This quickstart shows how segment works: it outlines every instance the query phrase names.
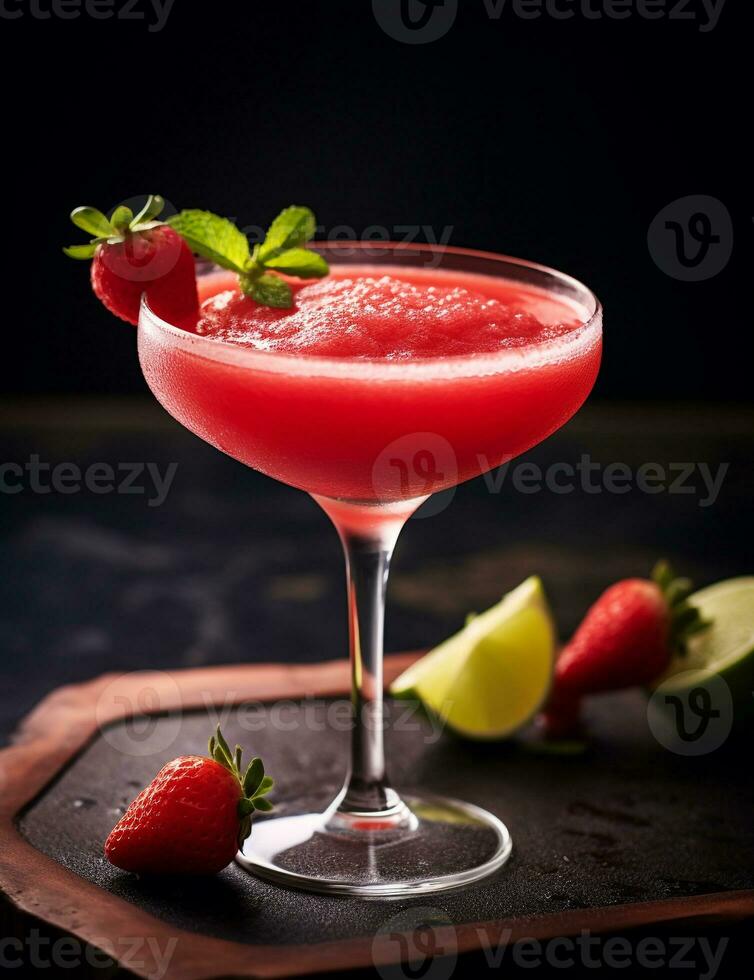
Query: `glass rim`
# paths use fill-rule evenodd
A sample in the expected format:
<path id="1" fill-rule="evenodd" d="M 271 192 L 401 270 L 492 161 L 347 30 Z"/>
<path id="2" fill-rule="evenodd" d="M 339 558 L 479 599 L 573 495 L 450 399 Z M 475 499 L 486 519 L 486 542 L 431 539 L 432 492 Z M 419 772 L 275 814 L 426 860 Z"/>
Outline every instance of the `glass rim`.
<path id="1" fill-rule="evenodd" d="M 195 356 L 257 371 L 303 375 L 379 379 L 387 378 L 438 379 L 445 377 L 478 376 L 530 369 L 549 363 L 571 359 L 600 339 L 603 307 L 595 293 L 578 279 L 543 264 L 495 252 L 439 244 L 372 240 L 340 240 L 331 242 L 311 242 L 310 247 L 320 252 L 355 250 L 363 252 L 366 266 L 369 251 L 449 256 L 492 263 L 530 271 L 552 279 L 582 297 L 584 309 L 592 308 L 587 319 L 568 333 L 520 348 L 506 348 L 492 352 L 398 360 L 379 358 L 339 358 L 308 354 L 260 350 L 190 332 L 162 318 L 149 307 L 146 294 L 142 294 L 138 327 L 141 332 L 145 323 L 174 338 L 178 347 Z M 462 270 L 472 275 L 488 275 L 489 273 Z M 374 264 L 389 266 L 389 259 Z M 502 273 L 499 278 L 513 280 Z M 546 286 L 534 287 L 547 292 Z"/>

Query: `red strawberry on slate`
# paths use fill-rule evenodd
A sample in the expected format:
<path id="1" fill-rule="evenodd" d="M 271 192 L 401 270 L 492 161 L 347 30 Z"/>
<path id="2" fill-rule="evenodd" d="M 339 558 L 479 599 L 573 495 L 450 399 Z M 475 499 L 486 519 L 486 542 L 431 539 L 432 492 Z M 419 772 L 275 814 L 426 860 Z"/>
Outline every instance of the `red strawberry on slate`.
<path id="1" fill-rule="evenodd" d="M 238 746 L 231 752 L 218 727 L 209 744 L 210 757 L 182 756 L 165 765 L 150 784 L 135 798 L 109 835 L 105 844 L 105 856 L 111 863 L 124 870 L 144 874 L 172 874 L 195 875 L 218 873 L 232 861 L 239 847 L 251 832 L 251 816 L 254 810 L 269 811 L 273 807 L 265 797 L 273 785 L 273 780 L 265 775 L 262 760 L 253 758 L 242 776 L 241 769 L 242 749 Z"/>
<path id="2" fill-rule="evenodd" d="M 708 626 L 696 608 L 686 601 L 693 587 L 689 579 L 675 578 L 668 564 L 661 561 L 655 568 L 651 579 L 625 579 L 608 588 L 588 611 L 569 644 L 562 651 L 556 663 L 553 690 L 543 716 L 545 732 L 554 737 L 563 737 L 578 732 L 580 702 L 583 695 L 649 684 L 665 671 L 674 655 L 684 652 L 686 639 Z"/>
<path id="3" fill-rule="evenodd" d="M 156 219 L 164 207 L 163 198 L 152 194 L 136 217 L 126 205 L 116 208 L 109 220 L 102 212 L 90 207 L 75 208 L 70 217 L 73 223 L 95 237 L 87 244 L 64 248 L 64 253 L 75 259 L 92 259 L 91 278 L 93 290 L 102 303 L 115 315 L 133 324 L 137 324 L 142 294 L 146 293 L 148 303 L 155 313 L 174 324 L 190 327 L 195 323 L 198 310 L 198 299 L 193 254 L 183 238 L 168 225 Z"/>

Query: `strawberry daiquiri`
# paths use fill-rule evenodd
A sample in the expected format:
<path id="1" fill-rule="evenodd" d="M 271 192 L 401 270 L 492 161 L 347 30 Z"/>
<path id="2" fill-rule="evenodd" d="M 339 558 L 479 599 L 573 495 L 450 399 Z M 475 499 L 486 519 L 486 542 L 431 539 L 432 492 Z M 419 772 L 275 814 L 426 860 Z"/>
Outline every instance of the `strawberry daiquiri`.
<path id="1" fill-rule="evenodd" d="M 494 254 L 432 246 L 341 242 L 308 247 L 317 224 L 309 208 L 288 207 L 272 222 L 263 241 L 254 246 L 230 220 L 193 208 L 161 221 L 162 199 L 152 196 L 137 215 L 118 207 L 109 218 L 92 208 L 77 208 L 71 219 L 93 238 L 65 251 L 74 258 L 91 259 L 94 290 L 114 313 L 133 323 L 135 292 L 144 291 L 138 316 L 139 357 L 147 384 L 167 410 L 193 433 L 252 468 L 311 494 L 335 524 L 346 553 L 353 723 L 350 762 L 342 790 L 334 800 L 312 790 L 303 771 L 297 793 L 293 776 L 282 813 L 255 821 L 250 837 L 243 826 L 238 861 L 256 875 L 297 889 L 356 896 L 413 896 L 474 882 L 499 869 L 511 855 L 511 836 L 496 814 L 446 796 L 396 792 L 389 782 L 383 742 L 383 627 L 385 590 L 392 551 L 403 524 L 430 494 L 472 478 L 531 448 L 567 421 L 585 400 L 597 376 L 601 353 L 601 307 L 589 289 L 564 274 L 531 263 Z M 240 772 L 218 773 L 208 761 L 180 763 L 180 779 L 195 766 L 222 783 L 244 811 Z M 144 831 L 134 824 L 132 851 L 127 848 L 120 865 L 135 868 L 142 862 Z M 187 249 L 210 263 L 207 273 L 187 282 Z M 229 820 L 223 851 L 210 866 L 225 860 L 236 824 Z M 192 863 L 178 848 L 170 864 Z M 317 736 L 301 730 L 301 746 Z"/>
<path id="2" fill-rule="evenodd" d="M 140 337 L 140 356 L 146 379 L 159 399 L 174 416 L 207 441 L 259 471 L 318 495 L 354 500 L 400 500 L 442 490 L 520 454 L 557 429 L 582 404 L 596 377 L 600 356 L 599 326 L 584 324 L 585 312 L 567 301 L 504 279 L 445 270 L 334 265 L 330 278 L 296 287 L 291 311 L 262 307 L 239 292 L 227 274 L 208 276 L 199 284 L 203 301 L 195 334 L 165 331 L 146 317 Z"/>

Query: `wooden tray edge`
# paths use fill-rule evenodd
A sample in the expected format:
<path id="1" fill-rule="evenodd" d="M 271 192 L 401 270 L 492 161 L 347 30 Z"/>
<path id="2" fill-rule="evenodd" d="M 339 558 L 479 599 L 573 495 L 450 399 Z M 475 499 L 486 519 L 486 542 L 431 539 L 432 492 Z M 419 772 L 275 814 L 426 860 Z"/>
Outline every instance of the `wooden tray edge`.
<path id="1" fill-rule="evenodd" d="M 371 937 L 291 947 L 244 944 L 202 936 L 175 928 L 85 880 L 32 847 L 18 832 L 16 818 L 104 726 L 140 711 L 138 695 L 147 686 L 159 696 L 149 713 L 200 708 L 220 703 L 230 706 L 244 701 L 343 694 L 349 690 L 349 663 L 341 660 L 312 665 L 235 665 L 170 672 L 149 671 L 104 675 L 86 683 L 63 687 L 49 694 L 22 722 L 12 745 L 0 752 L 0 854 L 0 890 L 15 909 L 101 949 L 124 967 L 145 978 L 161 976 L 169 980 L 205 980 L 218 976 L 273 978 L 364 967 L 399 960 L 383 944 L 375 951 Z M 522 920 L 512 918 L 447 927 L 459 952 L 476 950 L 487 944 L 574 935 L 587 925 L 595 933 L 671 921 L 730 920 L 754 915 L 754 889 L 565 912 Z M 128 940 L 148 936 L 162 949 L 176 941 L 168 971 L 163 973 L 152 947 L 130 950 Z M 393 679 L 420 655 L 415 652 L 386 657 L 386 682 Z M 302 972 L 302 947 L 306 950 L 305 968 Z M 443 943 L 442 929 L 436 938 Z"/>

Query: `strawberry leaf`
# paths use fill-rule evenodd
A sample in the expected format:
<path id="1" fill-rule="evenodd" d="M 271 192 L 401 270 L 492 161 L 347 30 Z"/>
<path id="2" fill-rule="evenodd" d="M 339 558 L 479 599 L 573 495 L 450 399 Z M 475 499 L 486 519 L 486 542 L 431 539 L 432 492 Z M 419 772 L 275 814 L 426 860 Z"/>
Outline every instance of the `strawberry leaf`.
<path id="1" fill-rule="evenodd" d="M 114 235 L 114 229 L 107 217 L 100 211 L 95 208 L 87 206 L 75 208 L 71 213 L 70 218 L 74 225 L 93 236 L 106 238 Z"/>
<path id="2" fill-rule="evenodd" d="M 111 216 L 110 221 L 111 226 L 115 229 L 118 234 L 123 235 L 128 230 L 134 218 L 132 210 L 124 204 L 115 208 Z"/>
<path id="3" fill-rule="evenodd" d="M 230 758 L 220 745 L 216 745 L 214 751 L 213 756 L 214 760 L 227 769 L 232 771 L 232 764 Z"/>
<path id="4" fill-rule="evenodd" d="M 263 795 L 267 793 L 271 790 L 274 785 L 274 781 L 270 776 L 265 776 L 259 785 L 254 795 L 256 796 Z"/>
<path id="5" fill-rule="evenodd" d="M 664 592 L 673 580 L 674 576 L 672 569 L 668 562 L 664 560 L 659 560 L 653 568 L 651 575 L 652 579 Z"/>
<path id="6" fill-rule="evenodd" d="M 254 803 L 251 799 L 243 798 L 238 801 L 238 816 L 242 819 L 252 813 L 256 807 Z"/>
<path id="7" fill-rule="evenodd" d="M 250 816 L 247 816 L 243 818 L 242 817 L 239 829 L 238 842 L 239 849 L 243 846 L 244 841 L 247 839 L 251 832 L 251 820 Z"/>
<path id="8" fill-rule="evenodd" d="M 273 808 L 273 804 L 265 798 L 257 797 L 250 801 L 253 805 L 254 809 L 264 812 L 270 812 Z"/>
<path id="9" fill-rule="evenodd" d="M 246 796 L 251 797 L 257 792 L 264 777 L 264 768 L 261 758 L 255 757 L 249 764 L 243 779 L 243 789 Z"/>
<path id="10" fill-rule="evenodd" d="M 687 638 L 709 628 L 711 622 L 704 620 L 697 608 L 687 601 L 693 590 L 693 584 L 690 579 L 676 577 L 670 564 L 662 559 L 655 566 L 651 575 L 652 580 L 661 590 L 670 612 L 670 637 L 669 642 L 671 650 L 674 654 L 684 656 L 687 651 Z"/>
<path id="11" fill-rule="evenodd" d="M 669 583 L 665 591 L 665 597 L 671 607 L 679 605 L 686 600 L 693 591 L 693 582 L 688 578 L 676 578 Z"/>
<path id="12" fill-rule="evenodd" d="M 215 732 L 215 736 L 217 744 L 221 749 L 223 753 L 226 757 L 229 763 L 232 762 L 232 756 L 230 748 L 221 731 L 219 725 L 218 725 Z"/>
<path id="13" fill-rule="evenodd" d="M 88 260 L 93 258 L 97 246 L 95 242 L 91 242 L 83 245 L 75 245 L 64 247 L 63 252 L 68 256 L 74 259 L 83 260 Z"/>
<path id="14" fill-rule="evenodd" d="M 147 223 L 151 222 L 162 212 L 165 203 L 163 198 L 159 195 L 149 195 L 144 206 L 133 219 L 132 224 L 132 228 Z"/>

